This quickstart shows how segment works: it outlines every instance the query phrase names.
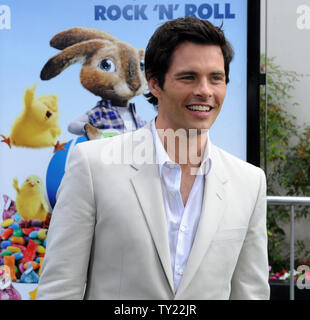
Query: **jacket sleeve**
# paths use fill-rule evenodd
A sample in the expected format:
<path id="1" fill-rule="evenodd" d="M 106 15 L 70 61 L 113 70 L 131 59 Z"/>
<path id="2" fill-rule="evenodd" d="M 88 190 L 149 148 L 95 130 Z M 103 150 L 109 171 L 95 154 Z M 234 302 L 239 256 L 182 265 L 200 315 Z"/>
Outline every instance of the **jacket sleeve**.
<path id="1" fill-rule="evenodd" d="M 37 299 L 82 299 L 83 297 L 94 229 L 96 212 L 91 174 L 88 162 L 83 149 L 78 143 L 74 148 L 70 156 L 67 168 L 58 191 L 56 204 L 52 213 L 51 222 L 48 230 L 46 252 L 42 267 L 42 271 L 38 286 Z"/>
<path id="2" fill-rule="evenodd" d="M 231 290 L 230 299 L 235 300 L 264 300 L 269 299 L 270 293 L 270 289 L 268 281 L 269 273 L 268 265 L 267 236 L 266 214 L 267 210 L 266 201 L 266 179 L 263 170 L 259 169 L 260 173 L 260 186 L 255 206 L 252 214 L 250 220 L 245 240 L 238 259 L 237 265 L 234 272 L 231 283 Z"/>

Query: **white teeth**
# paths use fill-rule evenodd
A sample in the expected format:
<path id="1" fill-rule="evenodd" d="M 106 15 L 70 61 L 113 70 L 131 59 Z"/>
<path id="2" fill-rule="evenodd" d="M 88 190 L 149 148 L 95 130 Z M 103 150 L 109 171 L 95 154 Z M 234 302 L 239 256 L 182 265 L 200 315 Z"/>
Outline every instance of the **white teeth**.
<path id="1" fill-rule="evenodd" d="M 193 111 L 200 111 L 207 112 L 211 110 L 211 107 L 207 106 L 197 105 L 190 105 L 192 106 L 187 106 L 187 108 Z"/>

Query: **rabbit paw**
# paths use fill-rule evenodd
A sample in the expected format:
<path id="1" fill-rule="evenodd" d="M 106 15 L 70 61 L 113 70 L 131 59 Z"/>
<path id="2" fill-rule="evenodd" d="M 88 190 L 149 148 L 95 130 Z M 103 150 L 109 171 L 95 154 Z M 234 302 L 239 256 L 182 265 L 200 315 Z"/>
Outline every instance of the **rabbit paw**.
<path id="1" fill-rule="evenodd" d="M 92 140 L 99 139 L 101 138 L 101 134 L 100 130 L 93 126 L 89 124 L 86 124 L 84 128 L 85 128 L 85 132 L 88 139 L 88 140 Z"/>

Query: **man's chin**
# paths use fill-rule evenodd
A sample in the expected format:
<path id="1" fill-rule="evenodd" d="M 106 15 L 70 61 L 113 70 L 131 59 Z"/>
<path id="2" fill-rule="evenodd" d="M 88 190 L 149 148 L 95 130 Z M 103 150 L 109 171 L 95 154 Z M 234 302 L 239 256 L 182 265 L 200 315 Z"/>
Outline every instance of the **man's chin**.
<path id="1" fill-rule="evenodd" d="M 209 128 L 200 128 L 202 129 L 198 128 L 200 129 L 195 129 L 197 130 L 197 134 L 201 134 L 199 135 L 203 134 L 207 134 L 209 132 Z"/>
<path id="2" fill-rule="evenodd" d="M 194 125 L 190 125 L 185 129 L 188 131 L 192 131 L 192 132 L 196 131 L 197 133 L 202 134 L 208 132 L 211 126 L 208 124 L 202 124 L 196 125 L 198 124 L 192 124 Z"/>

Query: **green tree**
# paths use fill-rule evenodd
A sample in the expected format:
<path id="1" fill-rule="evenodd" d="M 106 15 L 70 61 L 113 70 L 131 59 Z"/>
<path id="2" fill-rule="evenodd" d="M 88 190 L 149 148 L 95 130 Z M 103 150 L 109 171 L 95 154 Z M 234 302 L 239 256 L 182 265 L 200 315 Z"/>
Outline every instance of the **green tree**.
<path id="1" fill-rule="evenodd" d="M 305 76 L 292 71 L 282 70 L 280 66 L 275 63 L 275 57 L 266 59 L 264 55 L 261 56 L 261 72 L 267 72 L 266 83 L 267 81 L 267 89 L 261 86 L 260 95 L 260 105 L 261 167 L 266 170 L 267 182 L 267 195 L 310 196 L 310 126 L 302 127 L 296 123 L 296 117 L 288 110 L 298 106 L 298 103 L 292 101 L 293 97 L 291 94 L 295 87 L 296 82 L 300 81 Z M 289 250 L 281 245 L 285 237 L 285 232 L 279 225 L 280 222 L 288 219 L 289 215 L 289 208 L 284 206 L 268 206 L 267 226 L 269 239 L 268 243 L 269 249 L 269 262 L 274 270 L 280 271 L 284 268 L 288 269 L 289 263 Z M 296 240 L 296 251 L 297 259 L 303 258 L 307 259 L 309 254 L 302 241 Z M 307 216 L 310 211 L 309 207 L 296 207 L 296 217 Z M 263 142 L 266 137 L 266 144 Z M 266 97 L 267 99 L 267 109 L 266 106 Z M 267 69 L 265 64 L 267 60 Z"/>

